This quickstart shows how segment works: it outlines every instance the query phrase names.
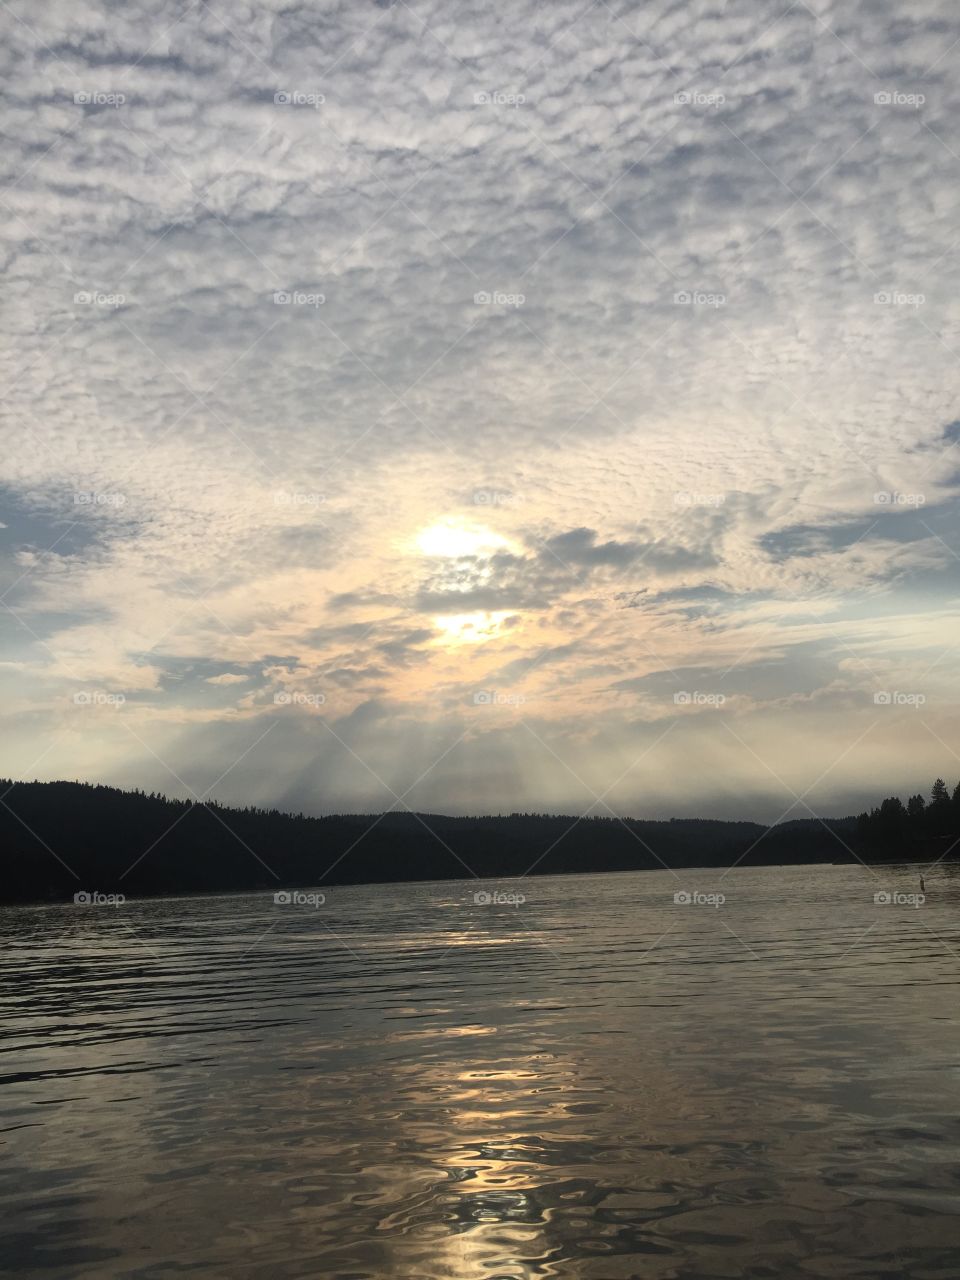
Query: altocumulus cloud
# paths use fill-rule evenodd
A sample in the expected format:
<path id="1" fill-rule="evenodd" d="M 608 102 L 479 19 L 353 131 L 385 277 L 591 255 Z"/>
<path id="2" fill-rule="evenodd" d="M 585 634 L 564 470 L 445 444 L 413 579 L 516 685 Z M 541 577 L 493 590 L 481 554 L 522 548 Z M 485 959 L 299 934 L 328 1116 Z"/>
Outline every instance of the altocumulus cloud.
<path id="1" fill-rule="evenodd" d="M 153 782 L 175 792 L 230 769 L 217 794 L 322 807 L 377 807 L 424 775 L 407 802 L 437 808 L 576 807 L 623 773 L 610 803 L 652 813 L 690 800 L 678 778 L 695 770 L 704 805 L 775 813 L 827 769 L 809 803 L 860 804 L 883 769 L 937 771 L 958 703 L 950 666 L 960 548 L 957 512 L 957 72 L 960 55 L 942 3 L 777 3 L 513 4 L 508 23 L 468 5 L 49 5 L 4 7 L 3 367 L 8 443 L 2 454 L 5 772 Z M 925 692 L 923 716 L 886 714 L 873 695 L 888 688 Z M 437 522 L 461 531 L 449 554 L 417 542 Z M 674 702 L 693 678 L 714 701 Z M 126 702 L 74 701 L 82 691 L 125 695 Z"/>

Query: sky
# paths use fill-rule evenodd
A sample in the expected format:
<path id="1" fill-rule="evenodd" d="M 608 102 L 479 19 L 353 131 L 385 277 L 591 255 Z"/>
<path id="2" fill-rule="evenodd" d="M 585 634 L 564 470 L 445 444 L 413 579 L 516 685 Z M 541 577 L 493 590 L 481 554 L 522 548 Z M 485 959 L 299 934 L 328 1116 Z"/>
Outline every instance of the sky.
<path id="1" fill-rule="evenodd" d="M 957 661 L 960 576 L 959 30 L 947 1 L 711 0 L 569 3 L 169 3 L 3 2 L 0 542 L 0 775 L 76 779 L 318 813 L 396 809 L 782 818 L 841 815 L 960 774 Z"/>

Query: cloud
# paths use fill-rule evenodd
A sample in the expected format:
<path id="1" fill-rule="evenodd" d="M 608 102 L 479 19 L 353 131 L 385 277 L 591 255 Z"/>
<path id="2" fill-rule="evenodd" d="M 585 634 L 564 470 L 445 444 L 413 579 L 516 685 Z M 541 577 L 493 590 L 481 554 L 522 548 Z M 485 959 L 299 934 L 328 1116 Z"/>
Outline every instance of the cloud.
<path id="1" fill-rule="evenodd" d="M 286 706 L 267 774 L 297 778 L 283 793 L 301 805 L 322 803 L 310 760 L 325 718 L 350 726 L 359 707 L 389 708 L 382 746 L 357 739 L 387 769 L 387 746 L 422 771 L 450 738 L 466 731 L 464 768 L 442 774 L 451 806 L 491 791 L 561 802 L 569 775 L 519 727 L 462 708 L 496 679 L 523 689 L 540 734 L 567 747 L 594 736 L 610 769 L 639 754 L 666 713 L 667 675 L 736 672 L 736 712 L 772 759 L 807 759 L 810 725 L 839 753 L 861 728 L 848 703 L 894 670 L 907 687 L 945 676 L 960 564 L 955 183 L 950 139 L 958 105 L 960 50 L 935 9 L 874 6 L 750 4 L 519 5 L 506 25 L 467 5 L 288 6 L 271 1 L 236 13 L 169 3 L 26 8 L 17 0 L 6 17 L 4 281 L 0 378 L 12 439 L 0 458 L 3 689 L 16 732 L 8 772 L 33 766 L 75 777 L 81 731 L 90 770 L 122 772 L 135 741 L 117 719 L 76 720 L 71 695 L 88 685 L 127 692 L 131 727 L 151 746 L 228 768 L 240 735 L 289 691 L 329 700 Z M 416 536 L 445 521 L 486 528 L 500 540 L 474 556 L 425 557 Z M 885 750 L 845 757 L 849 796 L 903 759 L 892 729 Z M 371 804 L 379 789 L 349 756 L 320 789 Z M 699 787 L 726 795 L 720 733 L 700 759 Z M 677 760 L 664 755 L 648 785 L 669 795 Z M 948 717 L 959 693 L 946 679 L 932 693 Z M 755 759 L 744 795 L 773 786 Z M 780 714 L 791 693 L 810 701 L 792 722 Z M 911 740 L 918 770 L 936 752 Z"/>
<path id="2" fill-rule="evenodd" d="M 632 563 L 640 556 L 642 548 L 637 544 L 612 540 L 598 544 L 595 530 L 582 527 L 552 536 L 545 544 L 545 552 L 562 561 L 593 567 L 604 565 L 623 567 Z"/>

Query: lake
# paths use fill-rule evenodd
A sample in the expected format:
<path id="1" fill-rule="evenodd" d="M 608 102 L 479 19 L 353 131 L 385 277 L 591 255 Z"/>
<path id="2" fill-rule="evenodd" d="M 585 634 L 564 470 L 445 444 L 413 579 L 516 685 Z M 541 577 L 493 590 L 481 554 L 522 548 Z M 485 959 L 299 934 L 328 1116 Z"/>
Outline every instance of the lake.
<path id="1" fill-rule="evenodd" d="M 960 1269 L 960 876 L 953 866 L 929 872 L 921 904 L 916 867 L 825 866 L 534 878 L 304 889 L 298 900 L 276 903 L 270 894 L 0 908 L 2 987 L 0 1254 L 11 1271 L 26 1277 L 378 1277 L 485 1280 L 753 1277 L 955 1277 Z"/>

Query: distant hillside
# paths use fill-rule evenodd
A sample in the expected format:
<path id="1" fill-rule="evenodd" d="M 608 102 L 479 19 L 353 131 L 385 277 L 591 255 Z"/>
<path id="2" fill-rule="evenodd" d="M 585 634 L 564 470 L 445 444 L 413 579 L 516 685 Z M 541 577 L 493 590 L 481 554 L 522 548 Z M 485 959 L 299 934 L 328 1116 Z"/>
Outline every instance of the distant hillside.
<path id="1" fill-rule="evenodd" d="M 312 885 L 519 875 L 716 866 L 850 861 L 857 819 L 792 821 L 770 829 L 756 823 L 687 819 L 663 821 L 527 814 L 492 817 L 456 817 L 403 813 L 309 817 L 253 808 L 235 809 L 80 783 L 0 782 L 0 850 L 3 860 L 0 901 L 68 899 L 77 891 L 123 892 L 128 896 Z"/>

